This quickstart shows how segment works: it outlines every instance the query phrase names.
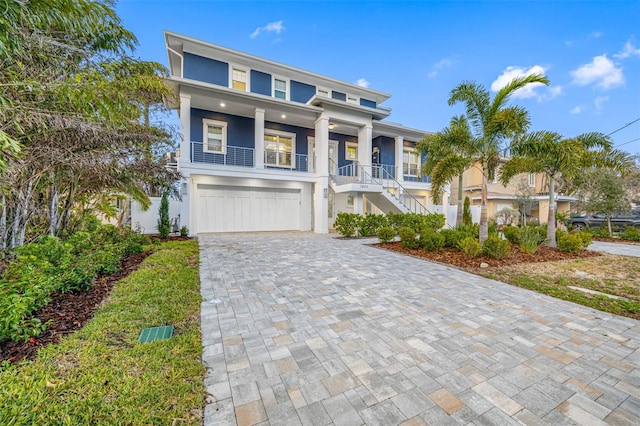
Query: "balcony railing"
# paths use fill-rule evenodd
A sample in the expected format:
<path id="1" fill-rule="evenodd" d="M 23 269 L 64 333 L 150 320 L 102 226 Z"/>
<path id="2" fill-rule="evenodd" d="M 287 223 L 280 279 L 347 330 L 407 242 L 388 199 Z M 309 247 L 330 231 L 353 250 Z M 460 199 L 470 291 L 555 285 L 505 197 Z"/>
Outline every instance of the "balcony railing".
<path id="1" fill-rule="evenodd" d="M 407 175 L 403 175 L 403 178 L 405 182 L 414 182 L 431 183 L 431 178 L 432 177 L 423 175 L 415 176 Z"/>
<path id="2" fill-rule="evenodd" d="M 227 145 L 225 154 L 219 153 L 203 152 L 203 142 L 197 142 L 191 141 L 191 162 L 224 165 L 246 167 L 254 167 L 254 149 L 251 148 L 232 146 Z"/>
<path id="3" fill-rule="evenodd" d="M 304 154 L 296 154 L 293 156 L 291 152 L 285 152 L 265 149 L 264 158 L 265 168 L 289 169 L 295 171 L 305 172 L 309 171 L 308 155 Z M 296 160 L 292 162 L 292 157 Z"/>

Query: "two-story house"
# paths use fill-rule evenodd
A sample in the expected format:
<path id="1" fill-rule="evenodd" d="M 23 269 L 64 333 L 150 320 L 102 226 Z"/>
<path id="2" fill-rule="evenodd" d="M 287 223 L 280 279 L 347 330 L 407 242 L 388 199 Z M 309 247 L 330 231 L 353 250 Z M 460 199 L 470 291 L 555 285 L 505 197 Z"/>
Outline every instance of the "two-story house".
<path id="1" fill-rule="evenodd" d="M 517 210 L 522 210 L 525 204 L 528 204 L 527 219 L 543 223 L 548 222 L 549 204 L 549 187 L 548 177 L 541 172 L 515 175 L 505 187 L 497 180 L 488 182 L 487 201 L 488 218 L 495 218 L 498 212 L 505 208 Z M 481 206 L 482 174 L 480 164 L 475 164 L 463 173 L 463 197 L 469 197 L 472 206 Z M 569 212 L 571 200 L 575 202 L 575 198 L 558 193 L 555 193 L 556 212 L 563 213 Z M 452 181 L 450 192 L 457 195 L 458 188 L 458 178 Z M 454 204 L 458 200 L 452 200 Z M 527 203 L 522 202 L 527 199 Z"/>
<path id="2" fill-rule="evenodd" d="M 387 94 L 170 32 L 164 32 L 170 72 L 167 82 L 176 92 L 178 101 L 169 106 L 178 109 L 182 136 L 178 166 L 184 177 L 181 187 L 182 204 L 179 222 L 193 233 L 214 232 L 293 230 L 312 230 L 318 233 L 327 233 L 338 212 L 426 212 L 433 209 L 429 195 L 429 179 L 420 174 L 421 159 L 414 146 L 426 132 L 385 121 L 391 110 L 381 105 L 391 96 Z"/>

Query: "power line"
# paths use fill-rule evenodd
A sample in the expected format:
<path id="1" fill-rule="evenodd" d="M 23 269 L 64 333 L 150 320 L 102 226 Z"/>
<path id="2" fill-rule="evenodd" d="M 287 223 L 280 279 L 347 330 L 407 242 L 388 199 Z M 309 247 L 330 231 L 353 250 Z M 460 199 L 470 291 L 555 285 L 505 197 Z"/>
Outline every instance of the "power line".
<path id="1" fill-rule="evenodd" d="M 631 140 L 621 144 L 616 145 L 616 147 L 619 147 L 636 141 L 640 140 L 640 138 L 636 138 L 636 139 Z"/>
<path id="2" fill-rule="evenodd" d="M 632 121 L 617 129 L 607 135 L 607 136 L 611 136 L 612 134 L 616 133 L 621 130 L 633 124 L 638 121 L 640 121 L 640 117 L 638 117 L 638 118 Z"/>

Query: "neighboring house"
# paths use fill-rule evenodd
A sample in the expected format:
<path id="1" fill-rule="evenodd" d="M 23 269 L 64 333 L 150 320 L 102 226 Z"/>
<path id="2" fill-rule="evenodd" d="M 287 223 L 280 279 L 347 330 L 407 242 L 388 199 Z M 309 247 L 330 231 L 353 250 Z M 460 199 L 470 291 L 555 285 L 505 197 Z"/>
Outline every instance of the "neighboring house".
<path id="1" fill-rule="evenodd" d="M 548 178 L 542 173 L 519 174 L 512 178 L 506 188 L 497 179 L 489 182 L 488 187 L 487 207 L 489 218 L 495 218 L 498 212 L 505 208 L 519 210 L 518 199 L 522 199 L 526 194 L 532 201 L 531 211 L 527 212 L 528 220 L 533 220 L 542 223 L 546 223 L 548 219 L 549 205 L 549 197 Z M 482 175 L 480 166 L 476 164 L 463 173 L 463 197 L 469 197 L 472 206 L 481 206 Z M 575 202 L 575 198 L 556 193 L 555 197 L 556 203 L 556 212 L 562 213 L 569 212 L 571 200 Z M 458 182 L 457 178 L 451 182 L 451 194 L 457 194 Z M 451 199 L 452 203 L 457 203 L 457 199 Z"/>
<path id="2" fill-rule="evenodd" d="M 420 174 L 421 160 L 414 148 L 425 132 L 385 121 L 391 110 L 382 106 L 390 95 L 170 32 L 164 32 L 170 71 L 167 82 L 178 94 L 178 102 L 168 105 L 179 110 L 182 137 L 178 167 L 185 178 L 181 185 L 182 206 L 180 214 L 181 226 L 188 226 L 190 233 L 286 230 L 312 230 L 318 233 L 328 233 L 338 212 L 427 212 L 435 207 L 429 201 L 430 180 Z"/>

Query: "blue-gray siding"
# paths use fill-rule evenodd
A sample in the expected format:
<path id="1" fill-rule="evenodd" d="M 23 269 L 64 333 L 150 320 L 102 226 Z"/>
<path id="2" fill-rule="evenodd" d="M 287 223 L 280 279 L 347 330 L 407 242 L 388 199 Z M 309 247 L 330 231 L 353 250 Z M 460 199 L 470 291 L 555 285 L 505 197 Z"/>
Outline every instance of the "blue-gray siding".
<path id="1" fill-rule="evenodd" d="M 183 69 L 183 77 L 186 78 L 224 86 L 229 86 L 229 68 L 227 63 L 185 52 L 184 54 Z"/>
<path id="2" fill-rule="evenodd" d="M 251 70 L 250 79 L 250 88 L 251 92 L 268 96 L 272 96 L 272 75 L 255 70 Z"/>
<path id="3" fill-rule="evenodd" d="M 254 119 L 193 108 L 191 114 L 191 141 L 203 142 L 203 119 L 208 119 L 220 121 L 227 123 L 227 145 L 234 146 L 251 148 L 255 148 L 254 134 L 255 130 Z"/>
<path id="4" fill-rule="evenodd" d="M 293 80 L 290 80 L 290 88 L 291 92 L 290 96 L 290 100 L 295 102 L 306 103 L 316 94 L 316 90 L 315 86 Z"/>

